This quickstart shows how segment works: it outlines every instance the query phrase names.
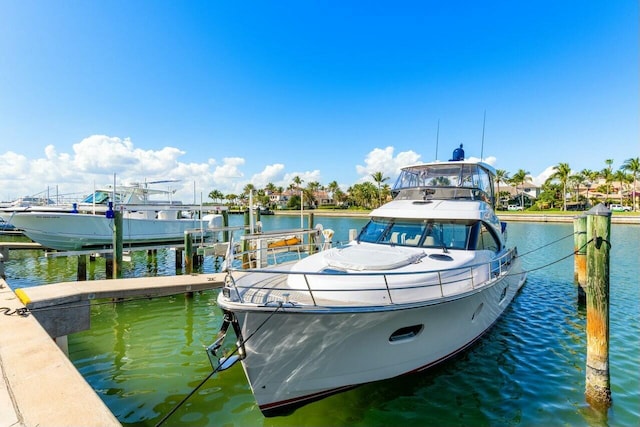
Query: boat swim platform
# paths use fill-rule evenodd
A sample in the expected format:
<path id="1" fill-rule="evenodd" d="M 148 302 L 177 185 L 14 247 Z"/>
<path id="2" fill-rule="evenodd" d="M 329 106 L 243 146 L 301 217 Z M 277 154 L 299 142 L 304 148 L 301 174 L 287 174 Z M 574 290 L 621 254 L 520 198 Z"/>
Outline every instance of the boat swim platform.
<path id="1" fill-rule="evenodd" d="M 10 426 L 58 425 L 63 426 L 121 426 L 119 422 L 73 365 L 63 350 L 66 346 L 66 335 L 90 328 L 90 302 L 95 299 L 122 299 L 140 297 L 148 298 L 215 289 L 223 285 L 227 273 L 204 274 L 67 282 L 18 289 L 14 292 L 4 279 L 0 279 L 0 317 L 0 366 L 3 380 L 0 389 L 0 424 Z M 28 315 L 23 316 L 13 311 L 28 309 Z"/>

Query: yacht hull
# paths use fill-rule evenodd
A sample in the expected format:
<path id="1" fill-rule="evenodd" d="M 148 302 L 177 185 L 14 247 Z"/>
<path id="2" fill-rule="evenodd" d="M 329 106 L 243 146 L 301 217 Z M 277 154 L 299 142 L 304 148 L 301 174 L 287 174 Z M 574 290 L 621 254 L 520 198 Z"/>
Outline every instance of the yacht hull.
<path id="1" fill-rule="evenodd" d="M 312 401 L 357 385 L 424 370 L 455 355 L 472 344 L 495 323 L 513 299 L 525 280 L 517 259 L 511 264 L 509 272 L 491 284 L 447 300 L 435 300 L 404 304 L 352 307 L 300 306 L 285 303 L 277 308 L 272 305 L 249 307 L 245 304 L 234 302 L 220 294 L 218 302 L 222 309 L 235 315 L 245 339 L 244 349 L 246 354 L 242 364 L 260 409 L 267 416 L 285 413 Z"/>
<path id="2" fill-rule="evenodd" d="M 23 231 L 26 236 L 47 248 L 58 250 L 79 250 L 112 246 L 114 237 L 113 226 L 114 220 L 103 215 L 63 213 L 28 212 L 30 213 L 16 213 L 10 219 L 10 223 Z M 123 244 L 130 245 L 177 242 L 184 241 L 184 231 L 203 228 L 202 220 L 194 219 L 157 219 L 123 218 Z"/>

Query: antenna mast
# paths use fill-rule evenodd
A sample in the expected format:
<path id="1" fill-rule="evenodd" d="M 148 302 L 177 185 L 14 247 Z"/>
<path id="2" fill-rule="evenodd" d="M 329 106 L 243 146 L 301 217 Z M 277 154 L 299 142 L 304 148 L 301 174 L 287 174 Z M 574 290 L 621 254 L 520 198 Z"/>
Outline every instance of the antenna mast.
<path id="1" fill-rule="evenodd" d="M 437 129 L 436 144 L 435 159 L 433 160 L 438 160 L 438 149 L 439 131 L 439 118 L 438 120 Z"/>
<path id="2" fill-rule="evenodd" d="M 480 160 L 483 161 L 483 156 L 484 138 L 485 132 L 486 114 L 486 109 L 484 110 L 483 125 L 482 136 L 481 151 L 481 155 Z"/>

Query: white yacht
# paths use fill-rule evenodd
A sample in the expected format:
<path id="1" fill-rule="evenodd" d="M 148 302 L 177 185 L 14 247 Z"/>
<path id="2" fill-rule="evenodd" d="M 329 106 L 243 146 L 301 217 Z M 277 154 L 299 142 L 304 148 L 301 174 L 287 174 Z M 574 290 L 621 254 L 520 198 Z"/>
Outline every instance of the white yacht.
<path id="1" fill-rule="evenodd" d="M 493 325 L 507 308 L 526 279 L 515 248 L 507 245 L 506 224 L 500 222 L 494 213 L 493 168 L 483 162 L 466 161 L 454 152 L 454 161 L 420 164 L 403 168 L 393 188 L 393 200 L 372 211 L 368 222 L 353 241 L 284 264 L 264 263 L 257 268 L 230 267 L 226 285 L 218 296 L 218 304 L 224 314 L 224 321 L 216 341 L 207 349 L 214 369 L 223 370 L 240 361 L 259 407 L 266 416 L 286 413 L 304 404 L 361 384 L 424 370 L 465 350 Z M 234 354 L 217 355 L 230 325 L 237 336 L 237 348 Z M 249 260 L 258 259 L 265 246 L 257 244 L 257 256 L 244 254 Z"/>

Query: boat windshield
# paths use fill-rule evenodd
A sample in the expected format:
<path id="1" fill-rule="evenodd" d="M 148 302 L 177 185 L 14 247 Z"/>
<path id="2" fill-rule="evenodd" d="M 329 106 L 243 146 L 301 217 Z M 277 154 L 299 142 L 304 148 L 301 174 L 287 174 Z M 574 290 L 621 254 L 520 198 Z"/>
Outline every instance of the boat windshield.
<path id="1" fill-rule="evenodd" d="M 480 164 L 451 162 L 439 164 L 418 165 L 404 168 L 398 178 L 393 188 L 393 194 L 400 199 L 414 199 L 418 198 L 431 199 L 463 199 L 482 200 L 493 205 L 494 196 L 493 189 L 493 177 L 491 172 Z"/>
<path id="2" fill-rule="evenodd" d="M 94 203 L 94 199 L 96 204 L 105 204 L 109 199 L 111 195 L 112 194 L 104 191 L 95 191 L 95 192 L 87 196 L 83 201 L 83 203 Z"/>
<path id="3" fill-rule="evenodd" d="M 464 249 L 475 248 L 475 239 L 470 239 L 477 234 L 473 232 L 477 227 L 478 221 L 470 220 L 414 220 L 379 218 L 372 218 L 368 224 L 363 228 L 358 238 L 358 242 L 363 242 L 396 245 L 419 247 L 432 247 L 454 249 Z"/>

